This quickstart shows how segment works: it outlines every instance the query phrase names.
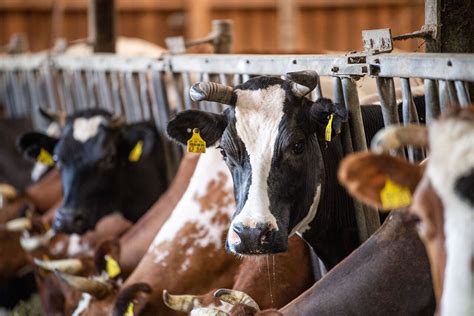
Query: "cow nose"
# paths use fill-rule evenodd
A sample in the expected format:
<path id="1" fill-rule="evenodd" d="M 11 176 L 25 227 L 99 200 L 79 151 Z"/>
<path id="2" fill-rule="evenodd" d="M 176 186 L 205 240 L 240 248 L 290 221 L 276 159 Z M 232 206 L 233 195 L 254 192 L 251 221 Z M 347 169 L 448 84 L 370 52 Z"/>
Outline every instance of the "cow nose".
<path id="1" fill-rule="evenodd" d="M 239 238 L 233 238 L 233 240 L 229 240 L 231 251 L 233 251 L 242 254 L 258 254 L 279 252 L 280 246 L 276 242 L 278 238 L 276 238 L 278 232 L 269 224 L 257 224 L 256 227 L 248 227 L 241 223 L 237 223 L 232 226 L 232 233 L 236 234 Z M 235 243 L 231 242 L 235 241 Z"/>
<path id="2" fill-rule="evenodd" d="M 84 218 L 82 214 L 75 213 L 68 209 L 62 209 L 64 208 L 58 210 L 54 218 L 53 223 L 53 230 L 57 232 L 70 233 L 82 233 L 84 224 Z"/>

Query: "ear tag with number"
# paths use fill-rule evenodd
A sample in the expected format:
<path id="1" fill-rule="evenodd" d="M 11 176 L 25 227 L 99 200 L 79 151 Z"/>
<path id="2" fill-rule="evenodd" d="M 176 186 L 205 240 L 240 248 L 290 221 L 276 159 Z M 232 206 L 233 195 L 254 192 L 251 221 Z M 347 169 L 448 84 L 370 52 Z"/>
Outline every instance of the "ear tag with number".
<path id="1" fill-rule="evenodd" d="M 406 187 L 401 186 L 394 182 L 389 179 L 387 179 L 384 187 L 381 191 L 380 196 L 383 208 L 388 209 L 393 209 L 405 207 L 410 205 L 412 200 L 412 196 L 410 190 Z"/>
<path id="2" fill-rule="evenodd" d="M 334 114 L 330 114 L 328 122 L 325 129 L 325 139 L 328 143 L 329 142 L 331 141 L 332 131 L 332 124 L 334 116 Z"/>
<path id="3" fill-rule="evenodd" d="M 192 131 L 193 133 L 192 137 L 187 141 L 187 151 L 190 153 L 205 153 L 206 151 L 206 142 L 201 138 L 199 129 L 195 127 Z"/>
<path id="4" fill-rule="evenodd" d="M 42 148 L 41 147 L 40 152 L 36 158 L 36 160 L 44 165 L 49 166 L 53 166 L 55 163 L 50 153 L 44 149 Z"/>
<path id="5" fill-rule="evenodd" d="M 108 255 L 105 255 L 106 265 L 106 271 L 107 273 L 110 278 L 113 278 L 117 276 L 122 272 L 118 263 L 115 259 Z"/>
<path id="6" fill-rule="evenodd" d="M 143 142 L 141 139 L 140 142 L 139 140 L 131 151 L 128 158 L 130 162 L 135 162 L 139 160 L 142 154 L 143 150 Z"/>
<path id="7" fill-rule="evenodd" d="M 134 316 L 134 304 L 131 302 L 130 302 L 127 307 L 127 309 L 124 314 L 124 316 Z"/>

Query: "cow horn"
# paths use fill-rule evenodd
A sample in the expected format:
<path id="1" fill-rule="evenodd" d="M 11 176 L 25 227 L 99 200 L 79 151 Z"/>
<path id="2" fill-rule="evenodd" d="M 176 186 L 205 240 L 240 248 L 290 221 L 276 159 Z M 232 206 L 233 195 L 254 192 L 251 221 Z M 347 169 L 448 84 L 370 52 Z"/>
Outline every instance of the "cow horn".
<path id="1" fill-rule="evenodd" d="M 54 235 L 54 230 L 50 230 L 44 234 L 43 235 L 30 237 L 29 234 L 23 234 L 20 238 L 20 244 L 23 250 L 30 252 L 35 250 L 42 246 L 46 245 L 49 241 Z"/>
<path id="2" fill-rule="evenodd" d="M 214 296 L 224 302 L 228 303 L 232 305 L 235 305 L 239 303 L 244 304 L 251 307 L 257 309 L 255 310 L 260 311 L 260 309 L 258 305 L 250 296 L 243 292 L 235 290 L 227 289 L 220 289 L 215 292 L 214 291 Z"/>
<path id="3" fill-rule="evenodd" d="M 30 230 L 32 227 L 32 223 L 31 219 L 24 217 L 20 217 L 22 218 L 18 218 L 8 221 L 5 225 L 6 231 L 17 232 L 26 230 Z"/>
<path id="4" fill-rule="evenodd" d="M 67 274 L 57 270 L 53 271 L 59 279 L 73 288 L 82 292 L 88 293 L 99 299 L 104 297 L 108 295 L 112 289 L 111 285 L 105 282 L 84 277 Z"/>
<path id="5" fill-rule="evenodd" d="M 11 185 L 5 183 L 1 183 L 0 186 L 0 196 L 1 194 L 3 198 L 8 200 L 9 199 L 13 199 L 17 197 L 17 192 L 15 188 Z"/>
<path id="6" fill-rule="evenodd" d="M 424 125 L 410 124 L 404 126 L 398 125 L 389 126 L 379 131 L 373 138 L 371 144 L 371 150 L 376 153 L 381 153 L 388 152 L 393 149 L 398 149 L 408 145 L 420 147 L 426 147 L 428 144 L 428 131 Z"/>
<path id="7" fill-rule="evenodd" d="M 60 127 L 64 127 L 66 123 L 67 114 L 66 112 L 62 110 L 54 111 L 51 110 L 46 108 L 40 107 L 39 110 L 42 115 L 52 121 L 59 123 Z"/>
<path id="8" fill-rule="evenodd" d="M 199 82 L 190 87 L 190 96 L 193 101 L 204 101 L 202 100 L 218 102 L 224 104 L 233 105 L 234 102 L 232 102 L 233 91 L 232 87 L 213 82 Z"/>
<path id="9" fill-rule="evenodd" d="M 197 308 L 193 310 L 192 311 L 191 315 L 194 316 L 226 316 L 230 315 L 230 314 L 224 311 L 220 310 L 216 308 Z"/>
<path id="10" fill-rule="evenodd" d="M 74 275 L 80 273 L 83 269 L 83 264 L 81 260 L 77 259 L 71 259 L 49 260 L 41 260 L 37 258 L 34 258 L 34 263 L 41 268 L 45 270 L 53 272 L 55 270 Z"/>
<path id="11" fill-rule="evenodd" d="M 292 82 L 292 89 L 293 93 L 297 96 L 302 97 L 306 95 L 316 88 L 318 84 L 319 80 L 319 76 L 316 71 L 307 70 L 303 71 L 286 73 L 285 78 L 286 79 Z"/>
<path id="12" fill-rule="evenodd" d="M 173 295 L 168 293 L 167 290 L 163 290 L 163 300 L 166 306 L 174 310 L 187 313 L 197 307 L 201 306 L 198 301 L 196 296 L 190 295 Z"/>
<path id="13" fill-rule="evenodd" d="M 120 114 L 114 114 L 111 118 L 110 120 L 109 127 L 114 128 L 116 128 L 120 127 L 124 125 L 126 121 L 124 117 Z"/>

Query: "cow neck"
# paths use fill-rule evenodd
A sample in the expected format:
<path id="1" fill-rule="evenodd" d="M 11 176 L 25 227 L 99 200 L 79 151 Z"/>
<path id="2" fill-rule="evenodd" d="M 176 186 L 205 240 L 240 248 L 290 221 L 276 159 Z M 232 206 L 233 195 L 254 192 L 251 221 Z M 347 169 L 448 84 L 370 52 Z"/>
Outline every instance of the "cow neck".
<path id="1" fill-rule="evenodd" d="M 359 246 L 359 240 L 354 206 L 353 201 L 338 182 L 337 177 L 337 171 L 339 163 L 342 158 L 342 147 L 338 136 L 329 143 L 319 139 L 319 143 L 323 159 L 324 167 L 321 186 L 322 186 L 321 198 L 315 218 L 310 224 L 308 230 L 303 233 L 303 237 L 312 247 L 318 256 L 325 264 L 328 271 Z"/>
<path id="2" fill-rule="evenodd" d="M 165 191 L 167 187 L 166 170 L 166 165 L 163 150 L 159 150 L 162 144 L 156 141 L 152 152 L 137 163 L 128 165 L 124 174 L 124 180 L 121 181 L 121 208 L 123 216 L 127 219 L 133 222 L 137 222 L 158 199 Z M 160 135 L 156 135 L 155 140 L 160 139 Z"/>

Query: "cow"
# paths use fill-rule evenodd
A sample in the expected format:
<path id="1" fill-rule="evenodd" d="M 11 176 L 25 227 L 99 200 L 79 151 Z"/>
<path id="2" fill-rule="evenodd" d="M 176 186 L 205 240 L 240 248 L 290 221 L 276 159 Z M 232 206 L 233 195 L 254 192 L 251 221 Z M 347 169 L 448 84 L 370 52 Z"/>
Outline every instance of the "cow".
<path id="1" fill-rule="evenodd" d="M 474 204 L 472 191 L 474 178 L 473 142 L 474 130 L 474 105 L 467 108 L 452 107 L 438 120 L 427 128 L 415 125 L 389 127 L 375 137 L 372 145 L 373 153 L 363 153 L 352 156 L 341 166 L 341 178 L 354 196 L 371 205 L 384 209 L 391 207 L 407 207 L 408 212 L 418 217 L 418 232 L 430 257 L 431 269 L 438 306 L 438 312 L 442 315 L 472 315 L 474 308 Z M 401 159 L 383 153 L 393 148 L 399 148 L 406 145 L 421 146 L 429 146 L 430 154 L 427 162 L 421 166 L 413 165 Z"/>
<path id="2" fill-rule="evenodd" d="M 98 220 L 105 215 L 114 212 L 121 212 L 127 220 L 135 222 L 139 219 L 166 188 L 165 164 L 161 139 L 153 123 L 147 122 L 125 124 L 119 118 L 102 109 L 89 109 L 77 113 L 68 117 L 63 131 L 60 137 L 56 138 L 35 132 L 23 135 L 19 142 L 19 146 L 25 154 L 34 159 L 39 155 L 43 155 L 56 164 L 59 169 L 63 186 L 64 198 L 63 204 L 57 212 L 52 226 L 57 232 L 82 233 L 93 228 Z"/>
<path id="3" fill-rule="evenodd" d="M 253 306 L 247 303 L 249 299 L 239 304 L 235 304 L 240 299 L 224 300 L 235 305 L 232 309 L 221 310 L 220 315 L 357 315 L 421 315 L 432 316 L 436 307 L 428 258 L 422 242 L 418 236 L 416 228 L 417 224 L 416 218 L 408 214 L 398 213 L 392 213 L 386 220 L 380 228 L 364 243 L 325 275 L 309 289 L 297 298 L 279 310 L 265 310 L 261 312 Z M 231 291 L 223 291 L 230 296 L 235 296 Z M 216 293 L 217 299 L 221 299 L 221 291 Z"/>
<path id="4" fill-rule="evenodd" d="M 305 96 L 317 86 L 318 76 L 313 70 L 293 73 L 288 73 L 284 79 L 266 76 L 257 77 L 233 88 L 214 83 L 197 83 L 191 89 L 191 96 L 195 101 L 208 100 L 230 105 L 223 113 L 219 114 L 195 110 L 189 110 L 179 113 L 169 122 L 167 130 L 169 136 L 182 144 L 186 144 L 194 128 L 198 129 L 208 147 L 217 143 L 233 177 L 235 198 L 237 203 L 225 246 L 230 252 L 247 255 L 259 255 L 283 252 L 287 250 L 288 237 L 299 232 L 324 263 L 327 269 L 331 269 L 359 245 L 359 239 L 352 200 L 338 183 L 336 175 L 338 164 L 342 157 L 342 150 L 338 137 L 343 123 L 347 121 L 349 115 L 343 105 L 336 104 L 327 99 L 312 101 Z M 362 107 L 363 114 L 369 112 L 381 122 L 373 122 L 366 132 L 368 139 L 382 126 L 380 108 L 376 107 Z"/>
<path id="5" fill-rule="evenodd" d="M 173 313 L 164 304 L 161 298 L 163 290 L 167 289 L 173 293 L 203 293 L 222 286 L 233 287 L 235 273 L 241 265 L 240 260 L 224 252 L 222 241 L 228 229 L 230 213 L 234 206 L 231 179 L 226 167 L 222 162 L 218 150 L 210 149 L 200 159 L 186 192 L 163 227 L 161 227 L 147 253 L 138 266 L 123 285 L 118 293 L 113 291 L 107 296 L 101 299 L 92 299 L 87 310 L 81 315 L 110 313 L 114 307 L 116 314 L 122 315 L 133 300 L 136 315 L 142 309 L 143 314 L 168 314 Z M 304 249 L 299 260 L 310 266 L 308 255 L 304 256 Z M 299 268 L 300 272 L 313 271 L 302 264 Z M 305 275 L 305 279 L 310 285 L 313 281 Z M 275 258 L 277 266 L 279 262 L 283 265 L 283 260 Z M 277 267 L 278 281 L 281 274 Z M 302 292 L 304 288 L 294 288 Z"/>

